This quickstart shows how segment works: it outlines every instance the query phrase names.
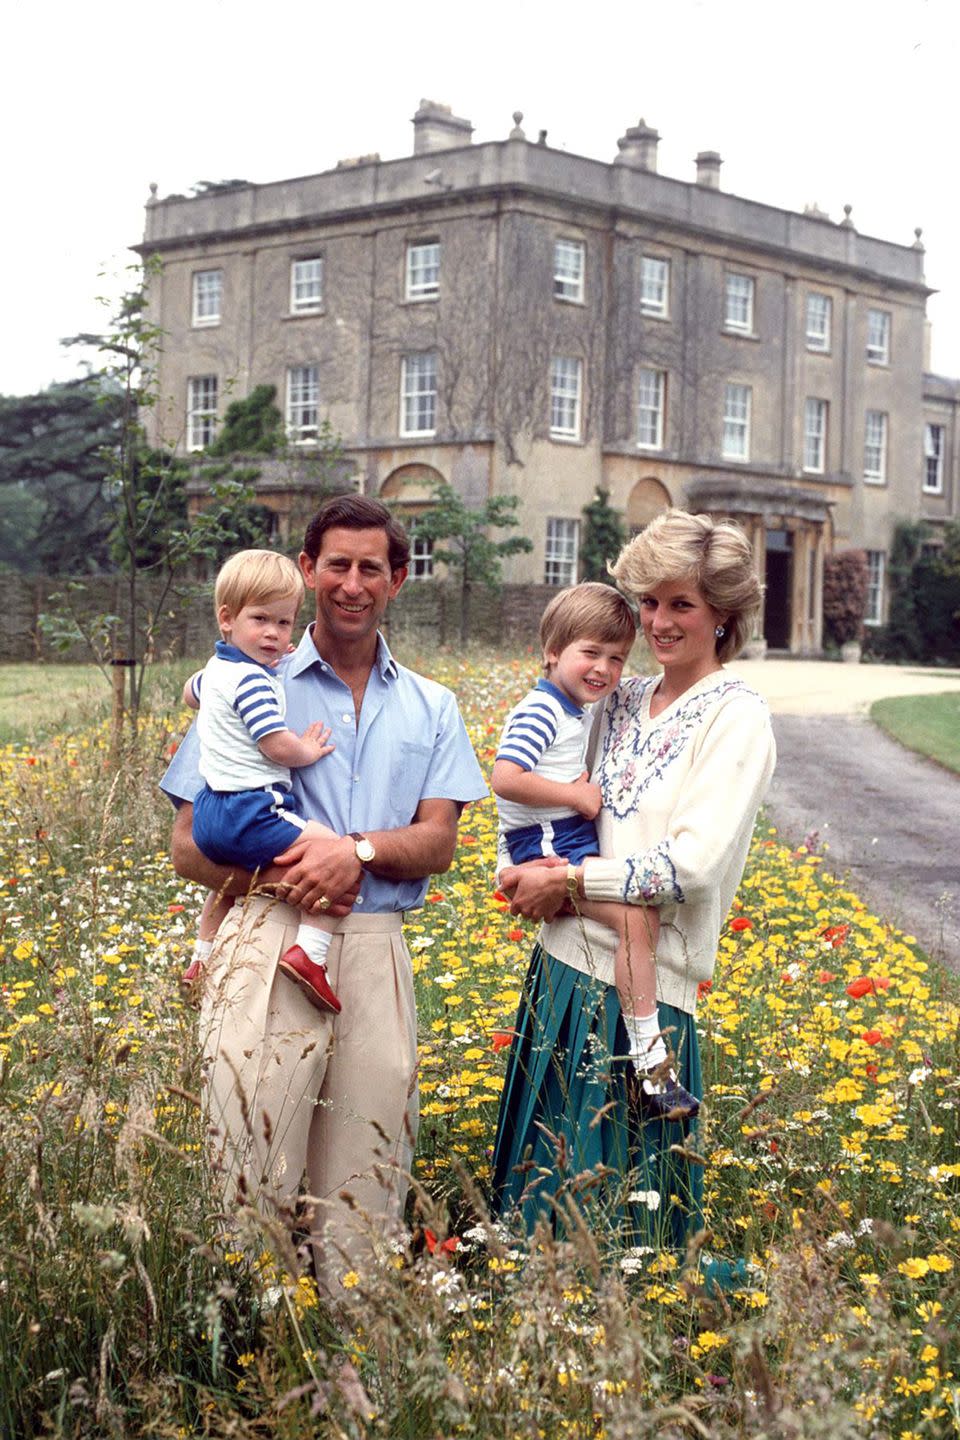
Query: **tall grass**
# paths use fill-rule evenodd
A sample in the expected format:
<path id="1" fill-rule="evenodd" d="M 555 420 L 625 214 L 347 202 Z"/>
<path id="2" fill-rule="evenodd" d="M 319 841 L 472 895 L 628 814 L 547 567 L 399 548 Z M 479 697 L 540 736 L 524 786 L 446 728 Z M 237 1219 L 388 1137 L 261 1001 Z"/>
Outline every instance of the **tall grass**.
<path id="1" fill-rule="evenodd" d="M 173 875 L 165 858 L 169 812 L 153 786 L 171 742 L 171 720 L 158 712 L 116 773 L 105 768 L 109 737 L 102 722 L 31 748 L 8 746 L 0 765 L 0 1055 L 0 1436 L 184 1436 L 527 1437 L 941 1436 L 960 1432 L 956 1345 L 959 1296 L 957 1004 L 953 982 L 826 874 L 816 855 L 788 849 L 761 827 L 700 1018 L 707 1086 L 695 1151 L 706 1168 L 707 1226 L 685 1253 L 625 1251 L 615 1237 L 586 1225 L 576 1198 L 590 1178 L 572 1174 L 562 1198 L 562 1239 L 544 1227 L 530 1238 L 489 1222 L 484 1194 L 504 1053 L 531 941 L 491 889 L 494 818 L 489 804 L 466 813 L 455 870 L 432 885 L 424 911 L 407 925 L 420 1000 L 423 1121 L 410 1204 L 411 1242 L 363 1272 L 344 1271 L 336 1311 L 322 1304 L 305 1263 L 296 1216 L 269 1218 L 241 1250 L 209 1172 L 195 1017 L 176 988 L 199 897 Z M 501 714 L 535 667 L 489 657 L 434 665 L 459 691 L 481 761 L 489 763 Z M 708 1258 L 742 1262 L 729 1289 L 716 1288 Z"/>

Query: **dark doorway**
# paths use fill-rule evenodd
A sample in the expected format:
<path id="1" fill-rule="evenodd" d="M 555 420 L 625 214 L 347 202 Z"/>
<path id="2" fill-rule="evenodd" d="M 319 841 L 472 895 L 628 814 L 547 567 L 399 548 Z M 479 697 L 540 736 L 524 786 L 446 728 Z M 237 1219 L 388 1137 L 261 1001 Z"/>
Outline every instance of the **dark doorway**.
<path id="1" fill-rule="evenodd" d="M 792 558 L 792 536 L 789 531 L 769 530 L 766 534 L 766 590 L 764 620 L 764 633 L 769 649 L 789 650 L 790 634 L 790 605 Z"/>

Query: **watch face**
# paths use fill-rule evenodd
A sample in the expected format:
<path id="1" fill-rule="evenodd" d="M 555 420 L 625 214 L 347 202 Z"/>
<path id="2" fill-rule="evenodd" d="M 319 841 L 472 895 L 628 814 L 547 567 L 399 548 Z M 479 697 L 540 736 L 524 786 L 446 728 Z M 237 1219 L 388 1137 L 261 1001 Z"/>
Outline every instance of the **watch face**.
<path id="1" fill-rule="evenodd" d="M 365 837 L 356 841 L 355 848 L 356 854 L 361 863 L 368 863 L 375 857 L 375 848 L 369 840 Z"/>

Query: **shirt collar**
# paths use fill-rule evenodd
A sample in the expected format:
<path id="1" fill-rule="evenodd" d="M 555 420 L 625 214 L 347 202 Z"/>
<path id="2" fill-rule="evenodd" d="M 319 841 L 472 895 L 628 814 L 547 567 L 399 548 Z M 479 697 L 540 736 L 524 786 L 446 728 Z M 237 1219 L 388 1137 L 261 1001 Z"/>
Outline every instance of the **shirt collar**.
<path id="1" fill-rule="evenodd" d="M 545 678 L 540 678 L 537 682 L 535 689 L 547 693 L 557 700 L 566 713 L 577 718 L 583 717 L 584 712 L 583 708 L 576 705 L 567 695 Z"/>
<path id="2" fill-rule="evenodd" d="M 317 649 L 313 637 L 313 624 L 306 628 L 296 649 L 289 658 L 285 673 L 292 677 L 298 676 L 315 665 L 332 670 L 332 666 L 325 661 Z M 382 679 L 397 679 L 398 667 L 382 634 L 378 631 L 377 640 L 377 650 L 374 662 Z"/>
<path id="3" fill-rule="evenodd" d="M 216 658 L 237 663 L 244 663 L 257 666 L 269 674 L 276 674 L 275 669 L 255 660 L 236 646 L 224 640 L 218 640 L 215 645 Z"/>

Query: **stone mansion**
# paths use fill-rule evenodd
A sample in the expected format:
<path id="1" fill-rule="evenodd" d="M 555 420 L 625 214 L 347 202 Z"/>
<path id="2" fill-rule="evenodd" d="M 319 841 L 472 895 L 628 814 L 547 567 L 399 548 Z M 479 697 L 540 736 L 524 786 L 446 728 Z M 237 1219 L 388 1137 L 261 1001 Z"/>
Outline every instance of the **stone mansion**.
<path id="1" fill-rule="evenodd" d="M 643 122 L 625 130 L 610 164 L 549 147 L 546 132 L 530 140 L 518 112 L 505 140 L 473 144 L 471 123 L 426 100 L 414 116 L 413 155 L 383 162 L 377 154 L 345 160 L 322 174 L 264 184 L 229 183 L 191 197 L 150 195 L 141 255 L 157 259 L 149 280 L 150 315 L 164 334 L 151 436 L 187 454 L 208 445 L 230 401 L 267 382 L 275 386 L 292 445 L 307 456 L 325 419 L 341 438 L 359 489 L 402 505 L 413 521 L 440 477 L 470 502 L 494 493 L 519 496 L 521 527 L 534 549 L 508 562 L 508 581 L 565 586 L 577 578 L 582 509 L 602 486 L 633 529 L 670 504 L 736 518 L 749 532 L 767 589 L 762 631 L 770 647 L 805 655 L 820 651 L 823 556 L 852 545 L 867 550 L 870 569 L 869 621 L 884 620 L 886 560 L 896 522 L 924 518 L 934 528 L 958 513 L 960 382 L 926 373 L 924 247 L 859 235 L 849 210 L 838 224 L 814 208 L 796 214 L 724 192 L 719 154 L 701 152 L 691 181 L 657 173 L 658 133 Z M 266 468 L 260 495 L 286 536 L 296 488 Z M 431 574 L 429 547 L 415 541 L 412 576 Z"/>

